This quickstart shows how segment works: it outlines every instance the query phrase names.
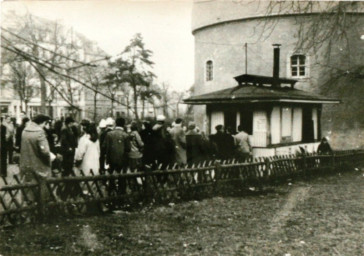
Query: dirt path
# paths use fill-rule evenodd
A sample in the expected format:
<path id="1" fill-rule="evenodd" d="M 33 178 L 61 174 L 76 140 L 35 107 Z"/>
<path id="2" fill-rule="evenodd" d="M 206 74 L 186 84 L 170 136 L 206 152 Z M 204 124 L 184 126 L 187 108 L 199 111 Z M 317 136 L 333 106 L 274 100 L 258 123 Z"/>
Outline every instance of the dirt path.
<path id="1" fill-rule="evenodd" d="M 310 255 L 364 255 L 364 179 L 362 171 L 313 180 L 309 182 L 303 182 L 280 186 L 273 193 L 241 197 L 215 198 L 172 205 L 148 208 L 134 212 L 118 212 L 112 215 L 69 220 L 63 222 L 39 226 L 30 226 L 0 231 L 0 254 L 5 255 L 209 255 Z"/>

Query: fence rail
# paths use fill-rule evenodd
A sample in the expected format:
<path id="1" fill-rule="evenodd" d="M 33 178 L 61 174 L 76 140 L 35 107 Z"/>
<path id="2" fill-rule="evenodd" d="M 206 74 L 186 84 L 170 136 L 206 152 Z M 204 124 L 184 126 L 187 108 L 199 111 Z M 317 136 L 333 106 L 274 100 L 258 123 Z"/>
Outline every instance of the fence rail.
<path id="1" fill-rule="evenodd" d="M 4 185 L 0 189 L 0 226 L 13 225 L 63 216 L 97 214 L 109 210 L 157 202 L 172 202 L 182 200 L 197 199 L 242 190 L 249 186 L 261 186 L 265 183 L 278 181 L 282 179 L 304 176 L 326 172 L 331 173 L 364 160 L 364 150 L 349 150 L 347 151 L 339 151 L 332 155 L 324 155 L 310 154 L 298 156 L 294 155 L 278 156 L 252 159 L 247 162 L 241 163 L 234 160 L 224 161 L 211 161 L 191 166 L 180 167 L 172 166 L 164 170 L 134 173 L 94 175 L 86 176 L 81 171 L 80 176 L 62 177 L 50 177 L 45 179 L 35 176 L 34 183 L 23 183 L 18 176 L 2 178 Z"/>

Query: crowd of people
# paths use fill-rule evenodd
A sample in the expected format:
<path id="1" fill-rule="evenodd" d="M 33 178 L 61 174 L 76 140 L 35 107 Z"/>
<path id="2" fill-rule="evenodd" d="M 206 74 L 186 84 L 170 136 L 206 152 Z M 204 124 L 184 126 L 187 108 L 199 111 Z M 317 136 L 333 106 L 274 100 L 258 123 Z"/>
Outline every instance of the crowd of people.
<path id="1" fill-rule="evenodd" d="M 82 170 L 85 175 L 111 173 L 124 173 L 128 170 L 132 172 L 164 169 L 171 164 L 181 166 L 197 164 L 207 160 L 222 160 L 234 158 L 242 162 L 251 157 L 252 153 L 251 136 L 243 130 L 243 126 L 238 126 L 237 134 L 221 125 L 217 125 L 215 133 L 209 136 L 199 129 L 194 122 L 188 122 L 187 126 L 182 119 L 178 118 L 171 124 L 166 123 L 166 118 L 162 115 L 157 116 L 155 122 L 145 121 L 140 123 L 133 121 L 127 124 L 125 119 L 121 117 L 114 119 L 110 117 L 101 120 L 98 124 L 85 119 L 78 123 L 71 117 L 53 121 L 50 117 L 43 115 L 38 115 L 31 120 L 25 116 L 20 125 L 16 124 L 15 119 L 8 116 L 1 118 L 1 176 L 7 177 L 7 164 L 14 164 L 13 152 L 17 151 L 20 155 L 19 160 L 20 171 L 30 169 L 37 171 L 45 169 L 44 173 L 58 172 L 63 176 L 74 175 L 74 169 Z M 332 150 L 325 136 L 318 147 L 318 152 L 322 154 L 331 154 Z"/>
<path id="2" fill-rule="evenodd" d="M 13 164 L 13 150 L 19 151 L 20 156 L 19 163 L 21 172 L 27 169 L 39 170 L 48 169 L 58 170 L 62 176 L 73 175 L 75 168 L 82 170 L 85 175 L 109 173 L 120 173 L 130 171 L 143 171 L 164 169 L 169 165 L 176 164 L 180 166 L 199 163 L 206 160 L 217 159 L 226 159 L 234 157 L 244 160 L 250 156 L 251 152 L 250 136 L 238 126 L 238 133 L 233 135 L 221 125 L 216 126 L 216 133 L 207 137 L 192 121 L 186 126 L 181 118 L 177 118 L 172 124 L 168 125 L 163 115 L 157 116 L 155 122 L 145 121 L 138 123 L 134 121 L 127 124 L 124 118 L 120 117 L 115 120 L 110 117 L 103 119 L 97 124 L 86 119 L 78 123 L 71 117 L 53 121 L 50 117 L 43 115 L 38 115 L 31 120 L 27 117 L 23 117 L 21 125 L 16 125 L 16 121 L 7 115 L 1 123 L 2 134 L 1 175 L 6 176 L 6 164 Z"/>

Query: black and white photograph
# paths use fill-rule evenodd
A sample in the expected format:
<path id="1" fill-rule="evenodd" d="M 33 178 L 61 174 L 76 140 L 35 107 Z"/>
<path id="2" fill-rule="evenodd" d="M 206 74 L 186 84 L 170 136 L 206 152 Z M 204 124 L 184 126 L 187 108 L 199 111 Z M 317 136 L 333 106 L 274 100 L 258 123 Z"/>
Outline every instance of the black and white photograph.
<path id="1" fill-rule="evenodd" d="M 252 256 L 359 256 L 364 254 L 364 1 L 174 0 L 2 0 L 0 4 L 0 125 L 0 256 L 84 255 L 97 256 L 161 255 Z"/>

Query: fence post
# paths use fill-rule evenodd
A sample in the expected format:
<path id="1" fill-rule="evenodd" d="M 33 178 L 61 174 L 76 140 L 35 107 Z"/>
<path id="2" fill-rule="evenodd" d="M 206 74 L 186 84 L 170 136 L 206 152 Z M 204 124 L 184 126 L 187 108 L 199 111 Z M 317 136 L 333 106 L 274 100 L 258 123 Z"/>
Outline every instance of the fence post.
<path id="1" fill-rule="evenodd" d="M 332 169 L 335 170 L 335 164 L 336 166 L 335 159 L 335 154 L 336 153 L 332 152 Z"/>
<path id="2" fill-rule="evenodd" d="M 302 156 L 302 169 L 303 175 L 306 180 L 307 176 L 307 172 L 308 174 L 307 169 L 307 160 L 306 156 L 308 155 L 304 154 Z"/>
<path id="3" fill-rule="evenodd" d="M 265 157 L 264 159 L 265 167 L 265 171 L 263 172 L 263 176 L 266 182 L 270 181 L 269 180 L 270 168 L 270 161 L 268 157 Z"/>
<path id="4" fill-rule="evenodd" d="M 37 184 L 37 186 L 35 198 L 38 208 L 38 216 L 37 216 L 39 221 L 43 221 L 44 219 L 44 203 L 42 195 L 42 182 L 40 177 L 34 172 L 32 173 Z"/>
<path id="5" fill-rule="evenodd" d="M 221 175 L 221 165 L 220 160 L 216 160 L 214 164 L 215 168 L 215 193 L 218 187 L 219 180 Z"/>

